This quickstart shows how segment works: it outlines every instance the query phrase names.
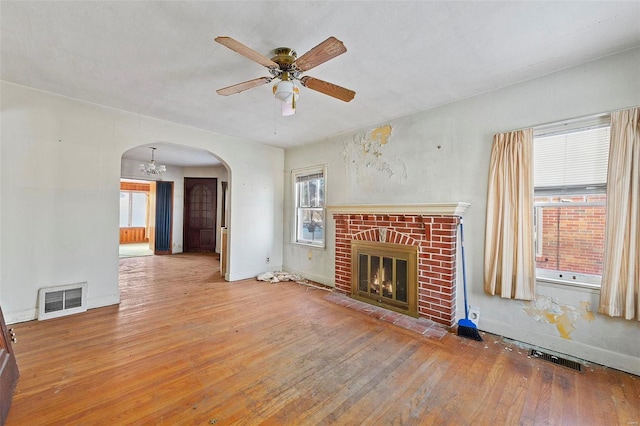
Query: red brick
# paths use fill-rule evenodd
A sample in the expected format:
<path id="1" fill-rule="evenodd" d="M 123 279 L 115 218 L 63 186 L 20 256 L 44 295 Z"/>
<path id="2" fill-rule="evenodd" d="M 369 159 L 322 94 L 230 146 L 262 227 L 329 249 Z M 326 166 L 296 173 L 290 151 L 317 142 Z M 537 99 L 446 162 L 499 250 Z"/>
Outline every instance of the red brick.
<path id="1" fill-rule="evenodd" d="M 337 288 L 346 294 L 350 293 L 351 283 L 351 240 L 379 241 L 379 227 L 387 228 L 387 242 L 399 244 L 413 245 L 419 247 L 418 281 L 419 303 L 418 310 L 420 315 L 440 323 L 449 325 L 455 302 L 454 290 L 456 242 L 457 218 L 440 216 L 396 215 L 375 215 L 371 214 L 351 215 L 336 214 L 336 245 L 335 250 L 336 262 L 335 271 Z"/>

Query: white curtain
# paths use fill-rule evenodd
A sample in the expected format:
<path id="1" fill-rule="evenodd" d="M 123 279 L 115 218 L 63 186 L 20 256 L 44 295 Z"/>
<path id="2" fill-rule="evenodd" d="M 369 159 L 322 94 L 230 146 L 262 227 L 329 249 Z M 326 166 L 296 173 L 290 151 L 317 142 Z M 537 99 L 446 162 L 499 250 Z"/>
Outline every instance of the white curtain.
<path id="1" fill-rule="evenodd" d="M 485 238 L 484 283 L 485 292 L 507 298 L 531 300 L 535 297 L 535 278 L 533 220 L 533 129 L 498 134 L 494 136 L 490 167 Z"/>
<path id="2" fill-rule="evenodd" d="M 598 312 L 612 316 L 640 320 L 640 111 L 640 107 L 611 113 L 611 141 L 610 145 L 607 186 L 607 200 L 604 261 L 600 302 Z"/>

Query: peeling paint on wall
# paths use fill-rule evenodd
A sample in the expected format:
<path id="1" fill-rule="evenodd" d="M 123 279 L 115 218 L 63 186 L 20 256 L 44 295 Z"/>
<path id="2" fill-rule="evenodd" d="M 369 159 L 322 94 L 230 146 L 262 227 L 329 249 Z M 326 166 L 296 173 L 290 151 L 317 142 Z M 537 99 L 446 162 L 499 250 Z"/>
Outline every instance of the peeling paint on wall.
<path id="1" fill-rule="evenodd" d="M 386 125 L 376 128 L 371 131 L 371 140 L 377 140 L 380 145 L 385 145 L 388 143 L 390 135 L 391 135 L 392 129 L 391 125 Z"/>
<path id="2" fill-rule="evenodd" d="M 582 314 L 581 318 L 589 322 L 595 320 L 594 312 L 590 310 L 590 302 L 584 301 L 583 302 L 582 300 L 580 309 L 582 313 Z"/>
<path id="3" fill-rule="evenodd" d="M 354 134 L 351 139 L 345 141 L 342 153 L 350 184 L 355 186 L 358 190 L 380 187 L 379 183 L 388 183 L 389 179 L 400 183 L 405 180 L 407 176 L 405 163 L 400 157 L 390 157 L 388 149 L 391 144 L 393 130 L 392 125 L 388 124 L 373 129 L 365 134 L 361 133 Z M 385 182 L 380 182 L 381 178 Z"/>
<path id="4" fill-rule="evenodd" d="M 536 301 L 526 302 L 523 308 L 525 313 L 539 322 L 543 321 L 549 324 L 555 325 L 559 335 L 563 338 L 571 340 L 570 334 L 575 330 L 575 322 L 581 319 L 589 322 L 595 319 L 593 312 L 590 309 L 590 302 L 582 301 L 579 308 L 573 306 L 557 304 L 551 297 L 547 296 L 536 295 Z"/>

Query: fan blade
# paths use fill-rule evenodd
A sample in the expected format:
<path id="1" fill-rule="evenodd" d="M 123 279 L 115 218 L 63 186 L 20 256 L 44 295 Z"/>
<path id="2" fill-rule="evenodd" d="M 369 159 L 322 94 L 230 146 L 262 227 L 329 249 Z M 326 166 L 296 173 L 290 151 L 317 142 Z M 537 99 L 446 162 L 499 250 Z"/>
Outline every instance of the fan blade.
<path id="1" fill-rule="evenodd" d="M 325 62 L 346 52 L 347 50 L 342 41 L 339 40 L 334 37 L 330 37 L 297 59 L 294 64 L 297 69 L 301 71 L 307 71 Z"/>
<path id="2" fill-rule="evenodd" d="M 215 37 L 215 41 L 253 61 L 258 63 L 268 68 L 278 69 L 279 68 L 278 64 L 257 52 L 245 45 L 239 42 L 232 38 L 224 36 Z"/>
<path id="3" fill-rule="evenodd" d="M 308 88 L 341 100 L 347 102 L 351 101 L 355 96 L 356 92 L 331 83 L 308 76 L 305 76 L 300 79 L 302 85 Z"/>
<path id="4" fill-rule="evenodd" d="M 271 82 L 274 78 L 266 77 L 263 77 L 255 79 L 223 88 L 216 91 L 219 95 L 227 96 L 234 94 Z"/>

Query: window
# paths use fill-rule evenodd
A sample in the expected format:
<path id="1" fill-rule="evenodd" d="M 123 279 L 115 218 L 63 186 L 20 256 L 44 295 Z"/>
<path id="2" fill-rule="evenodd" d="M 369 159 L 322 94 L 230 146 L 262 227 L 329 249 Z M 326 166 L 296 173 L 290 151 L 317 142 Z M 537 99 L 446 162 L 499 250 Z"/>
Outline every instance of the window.
<path id="1" fill-rule="evenodd" d="M 120 227 L 146 227 L 147 205 L 147 193 L 135 191 L 120 191 Z"/>
<path id="2" fill-rule="evenodd" d="M 574 282 L 599 286 L 603 267 L 607 169 L 610 127 L 608 115 L 587 120 L 564 123 L 534 130 L 534 221 L 536 278 L 564 282 Z"/>
<path id="3" fill-rule="evenodd" d="M 326 171 L 324 166 L 311 168 L 302 170 L 293 171 L 293 177 L 295 197 L 295 238 L 294 242 L 299 243 L 317 246 L 324 247 L 325 191 L 325 181 Z"/>

